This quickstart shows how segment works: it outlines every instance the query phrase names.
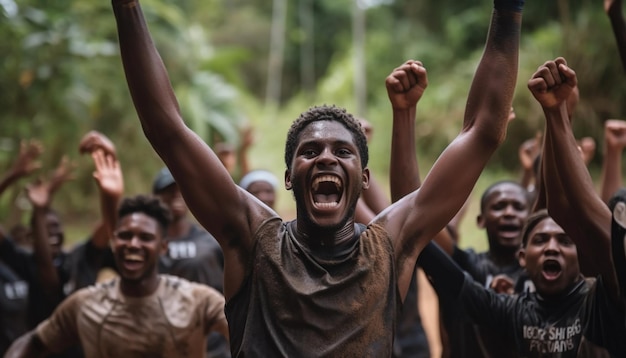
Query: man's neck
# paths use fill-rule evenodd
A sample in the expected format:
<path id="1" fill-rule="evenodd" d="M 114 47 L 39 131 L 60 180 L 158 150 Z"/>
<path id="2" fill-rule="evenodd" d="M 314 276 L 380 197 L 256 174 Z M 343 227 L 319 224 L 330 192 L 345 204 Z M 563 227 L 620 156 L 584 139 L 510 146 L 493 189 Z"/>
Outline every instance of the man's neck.
<path id="1" fill-rule="evenodd" d="M 182 217 L 177 219 L 170 224 L 168 228 L 167 240 L 171 241 L 175 241 L 184 237 L 188 234 L 191 229 L 192 224 L 186 217 Z"/>
<path id="2" fill-rule="evenodd" d="M 491 260 L 496 266 L 501 267 L 509 266 L 514 264 L 518 262 L 517 254 L 518 250 L 512 248 L 506 247 L 500 247 L 493 245 L 495 246 L 490 246 L 488 253 Z"/>
<path id="3" fill-rule="evenodd" d="M 120 283 L 120 290 L 124 296 L 133 297 L 143 297 L 148 296 L 154 293 L 157 289 L 159 285 L 160 280 L 160 276 L 155 271 L 153 275 L 144 279 L 137 281 L 132 281 L 121 278 Z"/>
<path id="4" fill-rule="evenodd" d="M 332 247 L 340 245 L 349 241 L 354 238 L 355 232 L 354 221 L 350 220 L 344 224 L 340 229 L 326 229 L 306 223 L 304 220 L 298 219 L 293 222 L 293 230 L 294 234 L 299 241 L 307 243 L 307 245 L 313 248 Z"/>

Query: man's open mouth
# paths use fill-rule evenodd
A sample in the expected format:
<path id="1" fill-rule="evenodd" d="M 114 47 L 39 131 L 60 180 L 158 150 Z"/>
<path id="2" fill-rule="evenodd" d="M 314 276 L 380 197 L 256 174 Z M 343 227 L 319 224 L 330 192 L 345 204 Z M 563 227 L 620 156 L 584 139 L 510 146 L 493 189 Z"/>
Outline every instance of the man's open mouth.
<path id="1" fill-rule="evenodd" d="M 549 280 L 553 280 L 559 277 L 562 271 L 562 269 L 561 265 L 558 261 L 552 260 L 547 260 L 543 263 L 542 272 L 545 278 Z"/>
<path id="2" fill-rule="evenodd" d="M 517 238 L 520 234 L 521 228 L 519 225 L 511 224 L 506 224 L 498 226 L 498 231 L 500 236 L 507 238 Z"/>
<path id="3" fill-rule="evenodd" d="M 312 195 L 315 206 L 319 208 L 332 208 L 338 205 L 342 195 L 342 185 L 341 181 L 338 177 L 330 175 L 323 175 L 314 179 L 312 186 Z"/>
<path id="4" fill-rule="evenodd" d="M 144 258 L 142 255 L 136 254 L 127 254 L 123 256 L 123 266 L 128 270 L 136 270 L 142 267 L 144 263 Z"/>

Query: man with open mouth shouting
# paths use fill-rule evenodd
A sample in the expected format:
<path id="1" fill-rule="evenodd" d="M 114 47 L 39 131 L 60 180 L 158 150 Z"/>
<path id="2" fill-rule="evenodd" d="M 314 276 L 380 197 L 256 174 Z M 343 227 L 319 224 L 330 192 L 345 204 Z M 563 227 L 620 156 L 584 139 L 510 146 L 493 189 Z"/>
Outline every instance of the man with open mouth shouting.
<path id="1" fill-rule="evenodd" d="M 228 338 L 228 326 L 224 314 L 224 297 L 216 290 L 206 285 L 194 283 L 174 276 L 158 274 L 157 263 L 160 255 L 168 247 L 165 237 L 172 215 L 160 200 L 149 196 L 140 195 L 124 199 L 118 211 L 118 219 L 111 245 L 120 278 L 79 290 L 64 301 L 55 311 L 50 318 L 44 321 L 33 331 L 24 335 L 13 344 L 6 357 L 37 357 L 60 352 L 73 344 L 80 343 L 86 357 L 205 357 L 206 338 L 209 332 L 218 332 Z"/>
<path id="2" fill-rule="evenodd" d="M 566 99 L 577 82 L 576 74 L 562 57 L 541 65 L 527 84 L 529 88 L 542 107 L 546 117 L 546 124 L 537 207 L 542 208 L 529 217 L 522 233 L 522 248 L 519 255 L 520 265 L 525 268 L 528 276 L 535 286 L 536 292 L 525 292 L 517 296 L 499 295 L 477 284 L 434 245 L 429 245 L 424 251 L 419 261 L 430 276 L 440 297 L 444 297 L 451 307 L 455 301 L 460 309 L 458 318 L 467 317 L 473 323 L 499 330 L 499 338 L 513 349 L 510 356 L 535 357 L 602 357 L 608 353 L 624 357 L 624 321 L 615 271 L 612 263 L 610 242 L 611 212 L 595 191 L 593 183 L 578 149 L 567 114 Z"/>
<path id="3" fill-rule="evenodd" d="M 285 151 L 285 187 L 293 192 L 297 208 L 297 219 L 286 223 L 272 210 L 235 184 L 211 148 L 185 125 L 163 63 L 152 40 L 138 0 L 113 0 L 122 58 L 128 85 L 146 137 L 171 171 L 189 207 L 197 219 L 221 244 L 225 258 L 224 289 L 233 356 L 292 357 L 381 357 L 390 356 L 393 343 L 396 303 L 404 300 L 418 255 L 431 238 L 445 226 L 464 203 L 488 160 L 504 139 L 517 75 L 519 41 L 523 0 L 495 0 L 487 42 L 471 88 L 462 131 L 443 153 L 420 188 L 380 213 L 367 227 L 354 223 L 355 207 L 362 190 L 368 187 L 369 175 L 366 139 L 358 121 L 346 111 L 333 106 L 314 107 L 302 114 L 289 129 Z M 407 71 L 387 79 L 394 115 L 412 121 L 415 115 L 415 98 L 420 97 L 426 85 L 424 68 L 418 61 L 409 61 Z"/>

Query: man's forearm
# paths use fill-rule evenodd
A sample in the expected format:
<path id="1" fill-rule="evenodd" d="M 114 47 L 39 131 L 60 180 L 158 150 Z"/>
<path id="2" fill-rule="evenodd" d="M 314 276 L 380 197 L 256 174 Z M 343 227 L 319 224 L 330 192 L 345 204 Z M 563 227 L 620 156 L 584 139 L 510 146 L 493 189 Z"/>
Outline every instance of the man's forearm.
<path id="1" fill-rule="evenodd" d="M 621 159 L 622 155 L 622 149 L 612 148 L 607 145 L 605 149 L 605 154 L 603 159 L 602 174 L 601 197 L 604 202 L 607 203 L 613 194 L 621 187 L 622 177 L 621 171 L 622 167 Z"/>
<path id="2" fill-rule="evenodd" d="M 146 135 L 154 145 L 154 141 L 160 139 L 164 141 L 174 132 L 178 125 L 182 124 L 182 119 L 176 123 L 173 118 L 180 118 L 178 104 L 173 92 L 164 64 L 154 45 L 138 0 L 113 0 L 113 8 L 117 24 L 120 48 L 127 81 L 131 95 Z"/>
<path id="3" fill-rule="evenodd" d="M 416 109 L 412 108 L 405 110 L 393 110 L 392 140 L 390 170 L 390 179 L 391 197 L 393 203 L 404 196 L 420 187 L 421 182 L 419 174 L 415 144 L 415 119 Z"/>
<path id="4" fill-rule="evenodd" d="M 439 296 L 445 296 L 447 300 L 452 300 L 458 297 L 462 288 L 464 280 L 464 274 L 462 269 L 438 246 L 432 242 L 429 242 L 419 256 L 417 263 L 424 271 Z"/>
<path id="5" fill-rule="evenodd" d="M 622 63 L 623 68 L 626 72 L 626 23 L 624 19 L 620 2 L 620 6 L 613 6 L 608 10 L 608 14 L 616 41 L 617 46 Z"/>
<path id="6" fill-rule="evenodd" d="M 483 141 L 494 148 L 502 142 L 505 136 L 508 116 L 510 112 L 518 71 L 518 58 L 523 2 L 517 1 L 495 1 L 490 27 L 482 59 L 479 64 L 469 94 L 464 123 L 464 130 L 480 125 Z M 485 123 L 476 123 L 481 120 Z"/>

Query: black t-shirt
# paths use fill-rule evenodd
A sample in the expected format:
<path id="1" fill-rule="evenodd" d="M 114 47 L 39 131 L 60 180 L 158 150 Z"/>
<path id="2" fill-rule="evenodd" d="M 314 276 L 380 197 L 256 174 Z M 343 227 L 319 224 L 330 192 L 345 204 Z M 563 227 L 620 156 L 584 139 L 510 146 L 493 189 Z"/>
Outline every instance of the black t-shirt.
<path id="1" fill-rule="evenodd" d="M 601 279 L 582 279 L 559 297 L 547 301 L 535 292 L 526 292 L 516 295 L 497 294 L 477 283 L 443 252 L 437 245 L 430 243 L 421 254 L 418 262 L 423 268 L 441 299 L 457 316 L 459 320 L 464 318 L 483 327 L 492 327 L 494 332 L 499 332 L 495 338 L 512 348 L 511 353 L 505 356 L 538 357 L 576 357 L 584 332 L 587 339 L 597 344 L 603 344 L 599 337 L 605 340 L 611 339 L 606 332 L 623 332 L 623 318 L 607 319 L 607 312 L 614 312 L 614 306 L 609 303 Z"/>
<path id="2" fill-rule="evenodd" d="M 104 268 L 109 268 L 116 271 L 116 267 L 111 247 L 101 248 L 94 246 L 90 238 L 74 247 L 69 253 L 66 258 L 63 269 L 67 274 L 69 278 L 63 288 L 66 296 L 80 289 L 96 283 L 98 277 L 98 273 Z"/>
<path id="3" fill-rule="evenodd" d="M 485 287 L 490 287 L 492 281 L 495 276 L 503 274 L 509 277 L 520 286 L 516 288 L 516 292 L 522 292 L 527 290 L 529 281 L 525 281 L 524 269 L 520 266 L 517 260 L 508 265 L 500 266 L 493 261 L 489 252 L 477 253 L 471 249 L 463 250 L 455 247 L 452 258 L 457 264 L 473 278 L 475 282 L 482 284 Z"/>
<path id="4" fill-rule="evenodd" d="M 607 356 L 616 357 L 626 357 L 626 316 L 623 307 L 613 304 L 599 283 L 597 290 L 588 298 L 592 301 L 587 306 L 587 310 L 586 314 L 588 319 L 583 332 L 584 336 L 578 357 L 594 357 L 594 358 Z"/>
<path id="5" fill-rule="evenodd" d="M 0 260 L 0 357 L 2 357 L 13 341 L 28 331 L 28 283 L 17 275 L 13 270 Z"/>
<path id="6" fill-rule="evenodd" d="M 193 223 L 186 237 L 168 242 L 168 250 L 166 254 L 162 256 L 159 265 L 159 269 L 160 273 L 168 274 L 184 278 L 193 282 L 203 283 L 223 292 L 223 269 L 224 263 L 223 254 L 220 246 L 216 239 L 209 233 Z"/>
<path id="7" fill-rule="evenodd" d="M 430 357 L 430 350 L 426 334 L 422 325 L 421 319 L 418 308 L 418 287 L 417 268 L 413 273 L 407 295 L 403 304 L 398 309 L 398 314 L 396 322 L 396 336 L 394 342 L 393 358 L 426 358 Z"/>
<path id="8" fill-rule="evenodd" d="M 228 320 L 233 356 L 279 357 L 389 357 L 393 350 L 393 334 L 396 319 L 397 287 L 393 246 L 388 233 L 379 224 L 372 224 L 360 235 L 332 250 L 321 250 L 297 239 L 294 234 L 292 224 L 274 217 L 261 224 L 254 237 L 254 248 L 251 254 L 250 269 L 247 273 L 238 292 L 226 303 L 225 312 Z"/>
<path id="9" fill-rule="evenodd" d="M 460 321 L 454 311 L 447 309 L 447 305 L 440 305 L 441 316 L 445 331 L 447 343 L 446 347 L 451 358 L 458 358 L 495 357 L 506 356 L 510 354 L 510 347 L 504 344 L 501 340 L 495 339 L 498 332 L 494 332 L 488 327 L 478 327 L 471 323 Z M 504 274 L 516 282 L 515 292 L 522 292 L 530 289 L 534 290 L 532 282 L 528 280 L 517 260 L 508 265 L 502 266 L 495 264 L 489 252 L 477 253 L 471 249 L 463 250 L 455 247 L 452 259 L 478 283 L 489 289 L 495 276 Z"/>
<path id="10" fill-rule="evenodd" d="M 583 333 L 583 329 L 590 318 L 589 312 L 593 310 L 605 310 L 601 307 L 593 307 L 594 301 L 597 305 L 602 303 L 593 299 L 598 289 L 604 290 L 600 280 L 582 279 L 567 292 L 559 297 L 549 301 L 542 299 L 536 292 L 526 292 L 516 296 L 500 295 L 482 287 L 466 277 L 459 299 L 466 315 L 479 325 L 497 328 L 501 333 L 499 338 L 511 345 L 520 356 L 524 357 L 531 356 L 576 357 Z"/>
<path id="11" fill-rule="evenodd" d="M 31 329 L 35 328 L 40 322 L 49 317 L 56 307 L 65 297 L 61 289 L 69 279 L 69 275 L 64 268 L 64 264 L 68 254 L 62 252 L 53 260 L 53 264 L 56 268 L 60 283 L 57 294 L 52 297 L 44 292 L 37 268 L 34 258 L 34 254 L 19 247 L 11 239 L 5 239 L 0 244 L 0 260 L 2 261 L 28 283 L 29 299 L 28 298 L 29 326 Z"/>

